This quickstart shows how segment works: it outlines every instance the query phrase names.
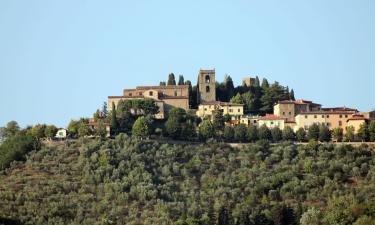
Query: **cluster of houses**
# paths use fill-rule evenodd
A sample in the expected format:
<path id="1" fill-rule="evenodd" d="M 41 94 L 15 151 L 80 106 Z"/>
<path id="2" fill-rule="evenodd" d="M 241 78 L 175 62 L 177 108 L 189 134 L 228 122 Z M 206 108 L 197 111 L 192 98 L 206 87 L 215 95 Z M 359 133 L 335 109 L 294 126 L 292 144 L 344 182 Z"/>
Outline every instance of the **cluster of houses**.
<path id="1" fill-rule="evenodd" d="M 153 99 L 159 108 L 159 112 L 155 116 L 156 119 L 165 119 L 172 108 L 178 107 L 189 111 L 193 111 L 199 118 L 212 118 L 213 110 L 222 110 L 224 115 L 228 114 L 232 117 L 231 125 L 242 124 L 258 126 L 265 125 L 270 128 L 277 127 L 281 129 L 287 126 L 291 127 L 295 132 L 300 128 L 308 129 L 313 123 L 325 125 L 331 129 L 339 127 L 343 128 L 344 132 L 346 127 L 351 126 L 357 131 L 362 123 L 366 123 L 371 120 L 375 120 L 375 110 L 370 112 L 360 112 L 356 109 L 343 107 L 331 108 L 323 108 L 321 104 L 318 104 L 311 101 L 301 100 L 293 100 L 279 101 L 274 107 L 274 113 L 263 116 L 253 115 L 244 115 L 244 105 L 227 102 L 216 101 L 216 91 L 215 70 L 203 70 L 201 69 L 198 74 L 197 96 L 198 100 L 198 108 L 193 110 L 189 104 L 189 85 L 140 86 L 133 89 L 125 89 L 122 95 L 118 96 L 108 96 L 108 105 L 111 107 L 113 103 L 116 107 L 120 100 L 149 98 Z M 242 81 L 247 85 L 251 85 L 254 80 L 253 78 L 247 78 Z"/>

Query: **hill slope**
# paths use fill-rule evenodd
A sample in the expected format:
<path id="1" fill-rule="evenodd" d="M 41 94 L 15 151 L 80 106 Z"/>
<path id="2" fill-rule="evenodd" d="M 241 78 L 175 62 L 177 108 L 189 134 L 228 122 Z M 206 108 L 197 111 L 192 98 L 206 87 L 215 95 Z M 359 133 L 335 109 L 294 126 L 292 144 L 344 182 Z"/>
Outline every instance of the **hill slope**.
<path id="1" fill-rule="evenodd" d="M 17 220 L 26 224 L 229 224 L 298 224 L 302 215 L 302 221 L 313 218 L 325 223 L 351 224 L 357 220 L 373 222 L 375 217 L 375 195 L 373 191 L 375 187 L 374 149 L 364 146 L 359 147 L 309 144 L 305 146 L 298 146 L 286 143 L 270 147 L 267 143 L 251 144 L 240 149 L 217 143 L 211 143 L 193 146 L 162 144 L 155 142 L 141 142 L 120 134 L 115 140 L 100 141 L 83 139 L 73 143 L 62 143 L 43 147 L 40 151 L 31 153 L 26 162 L 14 164 L 5 174 L 0 176 L 0 218 Z M 316 209 L 308 211 L 314 205 Z"/>

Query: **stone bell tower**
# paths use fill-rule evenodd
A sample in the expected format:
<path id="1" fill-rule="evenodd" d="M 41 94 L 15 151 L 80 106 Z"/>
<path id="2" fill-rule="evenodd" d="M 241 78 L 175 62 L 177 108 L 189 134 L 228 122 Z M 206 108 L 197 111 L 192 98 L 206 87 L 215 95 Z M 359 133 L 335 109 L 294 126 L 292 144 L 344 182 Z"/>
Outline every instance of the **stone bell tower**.
<path id="1" fill-rule="evenodd" d="M 199 72 L 198 77 L 198 103 L 208 102 L 212 101 L 216 101 L 216 87 L 215 74 L 215 70 L 202 70 L 202 68 Z"/>

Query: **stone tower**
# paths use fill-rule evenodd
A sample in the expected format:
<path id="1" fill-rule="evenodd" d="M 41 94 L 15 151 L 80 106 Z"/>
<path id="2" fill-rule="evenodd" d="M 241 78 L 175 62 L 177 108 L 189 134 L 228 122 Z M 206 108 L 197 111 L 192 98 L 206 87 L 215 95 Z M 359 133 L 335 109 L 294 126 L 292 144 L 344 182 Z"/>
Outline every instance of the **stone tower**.
<path id="1" fill-rule="evenodd" d="M 214 101 L 216 101 L 216 87 L 215 74 L 215 70 L 202 70 L 202 68 L 199 72 L 198 77 L 198 103 Z"/>

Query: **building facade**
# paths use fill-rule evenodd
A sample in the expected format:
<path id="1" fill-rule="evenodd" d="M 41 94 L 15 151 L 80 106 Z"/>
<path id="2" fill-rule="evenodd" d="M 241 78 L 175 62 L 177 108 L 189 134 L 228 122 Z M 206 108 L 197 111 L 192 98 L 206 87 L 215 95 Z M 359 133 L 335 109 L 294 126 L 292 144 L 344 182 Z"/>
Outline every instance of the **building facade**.
<path id="1" fill-rule="evenodd" d="M 215 74 L 215 70 L 202 70 L 202 68 L 199 72 L 198 77 L 198 103 L 211 102 L 216 101 L 216 85 Z"/>
<path id="2" fill-rule="evenodd" d="M 223 111 L 223 115 L 229 114 L 232 118 L 231 117 L 232 121 L 239 121 L 244 111 L 244 105 L 242 104 L 237 104 L 228 102 L 224 102 L 215 101 L 211 102 L 207 102 L 203 103 L 198 106 L 198 110 L 196 111 L 196 115 L 201 118 L 207 118 L 212 119 L 213 111 L 218 109 Z"/>
<path id="3" fill-rule="evenodd" d="M 284 100 L 286 101 L 279 101 L 274 107 L 274 114 L 277 116 L 286 117 L 288 121 L 294 122 L 297 115 L 304 112 L 309 112 L 320 111 L 321 109 L 321 105 L 316 103 L 311 102 L 313 101 L 299 100 L 294 101 L 288 100 Z"/>
<path id="4" fill-rule="evenodd" d="M 125 89 L 122 96 L 108 96 L 108 104 L 110 111 L 113 103 L 117 107 L 119 100 L 141 99 L 148 98 L 154 100 L 156 105 L 159 107 L 159 113 L 155 114 L 155 118 L 159 119 L 163 119 L 167 116 L 169 111 L 173 108 L 178 107 L 188 111 L 189 107 L 189 85 L 173 85 L 168 86 L 139 86 L 134 89 Z"/>

